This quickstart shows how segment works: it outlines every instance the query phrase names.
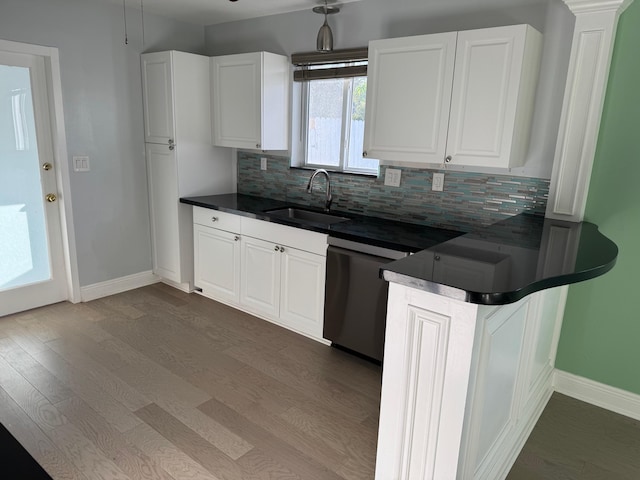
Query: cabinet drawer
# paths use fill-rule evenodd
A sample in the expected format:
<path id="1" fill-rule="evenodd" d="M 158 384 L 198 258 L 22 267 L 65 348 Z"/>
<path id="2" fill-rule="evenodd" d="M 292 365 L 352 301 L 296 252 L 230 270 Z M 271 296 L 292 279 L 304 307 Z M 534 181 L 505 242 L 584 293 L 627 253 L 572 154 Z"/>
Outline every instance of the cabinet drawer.
<path id="1" fill-rule="evenodd" d="M 277 244 L 291 247 L 326 257 L 327 241 L 327 235 L 302 229 L 249 218 L 247 217 L 242 217 L 242 234 L 251 237 L 257 238 Z"/>
<path id="2" fill-rule="evenodd" d="M 194 223 L 235 233 L 239 233 L 241 225 L 241 218 L 240 216 L 224 212 L 217 210 L 193 206 L 193 221 Z"/>

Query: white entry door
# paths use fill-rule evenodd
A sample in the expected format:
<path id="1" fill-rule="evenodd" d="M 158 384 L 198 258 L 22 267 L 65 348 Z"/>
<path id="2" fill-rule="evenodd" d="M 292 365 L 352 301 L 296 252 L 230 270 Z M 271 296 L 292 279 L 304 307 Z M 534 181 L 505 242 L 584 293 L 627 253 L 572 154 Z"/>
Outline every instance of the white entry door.
<path id="1" fill-rule="evenodd" d="M 61 301 L 67 299 L 67 283 L 62 242 L 56 167 L 54 160 L 47 82 L 43 57 L 0 51 L 0 316 Z"/>

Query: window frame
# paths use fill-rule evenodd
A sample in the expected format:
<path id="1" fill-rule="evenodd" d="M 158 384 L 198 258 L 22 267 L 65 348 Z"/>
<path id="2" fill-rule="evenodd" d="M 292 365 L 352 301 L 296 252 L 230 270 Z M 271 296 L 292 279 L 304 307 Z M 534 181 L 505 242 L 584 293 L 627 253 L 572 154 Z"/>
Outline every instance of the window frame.
<path id="1" fill-rule="evenodd" d="M 292 166 L 308 169 L 322 168 L 332 171 L 371 176 L 379 176 L 380 170 L 380 162 L 373 168 L 348 167 L 348 160 L 352 137 L 353 87 L 355 80 L 359 78 L 367 78 L 368 52 L 368 47 L 337 50 L 329 52 L 320 52 L 314 51 L 291 54 L 291 62 L 294 67 L 293 78 L 294 84 L 298 84 L 300 90 L 294 88 L 295 96 L 300 102 L 294 101 L 294 123 L 299 129 L 298 141 L 292 144 Z M 310 82 L 329 79 L 344 79 L 343 88 L 342 122 L 340 137 L 340 156 L 338 165 L 319 164 L 308 162 Z M 366 157 L 361 158 L 368 160 L 377 160 Z"/>
<path id="2" fill-rule="evenodd" d="M 353 112 L 353 89 L 355 80 L 359 78 L 367 78 L 366 75 L 336 78 L 336 80 L 343 80 L 342 109 L 340 144 L 340 155 L 338 165 L 329 164 L 313 163 L 308 162 L 309 106 L 311 92 L 310 83 L 324 79 L 310 80 L 305 80 L 302 84 L 302 110 L 301 127 L 303 134 L 302 143 L 304 158 L 302 164 L 304 168 L 314 169 L 321 168 L 331 171 L 363 175 L 378 176 L 380 167 L 379 160 L 376 167 L 371 169 L 352 167 L 348 166 L 349 149 L 351 138 L 351 116 Z M 368 158 L 366 160 L 376 160 Z"/>

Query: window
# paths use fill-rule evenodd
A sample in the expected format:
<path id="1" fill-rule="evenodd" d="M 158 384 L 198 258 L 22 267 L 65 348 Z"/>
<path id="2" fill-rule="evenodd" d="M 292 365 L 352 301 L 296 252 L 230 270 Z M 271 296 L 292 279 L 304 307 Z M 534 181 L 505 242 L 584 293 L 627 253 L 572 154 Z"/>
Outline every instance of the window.
<path id="1" fill-rule="evenodd" d="M 360 58 L 350 62 L 340 58 L 341 63 L 331 62 L 330 54 L 319 54 L 317 62 L 309 61 L 302 63 L 305 69 L 296 71 L 295 79 L 303 82 L 302 92 L 303 112 L 301 120 L 304 134 L 303 165 L 312 168 L 325 168 L 329 170 L 377 175 L 379 161 L 362 157 L 367 82 L 366 71 L 366 62 Z M 363 56 L 366 58 L 366 48 Z"/>

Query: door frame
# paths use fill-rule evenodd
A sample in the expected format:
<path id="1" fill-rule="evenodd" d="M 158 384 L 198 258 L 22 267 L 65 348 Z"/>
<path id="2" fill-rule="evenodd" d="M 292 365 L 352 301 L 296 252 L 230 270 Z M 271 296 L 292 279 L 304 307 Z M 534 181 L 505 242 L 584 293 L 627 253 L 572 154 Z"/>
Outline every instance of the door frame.
<path id="1" fill-rule="evenodd" d="M 53 154 L 59 198 L 58 207 L 60 216 L 65 272 L 67 284 L 67 300 L 73 303 L 81 302 L 76 245 L 71 196 L 70 177 L 64 118 L 59 56 L 59 52 L 57 48 L 10 41 L 0 39 L 0 50 L 8 52 L 38 56 L 44 58 L 49 108 L 49 118 L 51 127 Z"/>

